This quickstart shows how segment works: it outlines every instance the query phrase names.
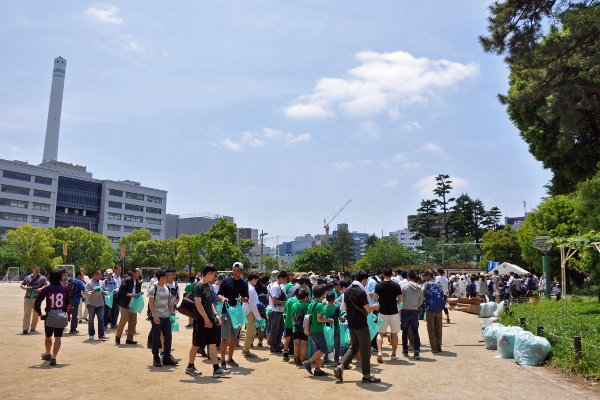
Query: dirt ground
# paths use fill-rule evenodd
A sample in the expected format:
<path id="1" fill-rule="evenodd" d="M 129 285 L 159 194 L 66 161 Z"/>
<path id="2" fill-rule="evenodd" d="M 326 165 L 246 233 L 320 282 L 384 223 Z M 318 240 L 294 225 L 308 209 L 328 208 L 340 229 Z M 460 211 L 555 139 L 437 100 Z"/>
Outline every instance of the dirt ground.
<path id="1" fill-rule="evenodd" d="M 137 346 L 115 345 L 115 331 L 108 330 L 108 341 L 88 340 L 87 323 L 80 324 L 78 336 L 65 335 L 55 368 L 39 358 L 44 351 L 43 322 L 38 325 L 38 333 L 22 334 L 23 292 L 17 284 L 3 283 L 0 287 L 0 302 L 2 309 L 0 320 L 0 340 L 2 373 L 0 377 L 0 399 L 44 398 L 78 399 L 86 397 L 98 397 L 104 399 L 140 399 L 208 397 L 288 399 L 293 398 L 309 399 L 336 396 L 360 398 L 383 398 L 428 399 L 457 398 L 484 399 L 530 399 L 534 397 L 552 399 L 600 399 L 600 387 L 582 383 L 543 367 L 527 368 L 517 365 L 514 360 L 494 359 L 495 351 L 487 351 L 482 343 L 479 320 L 472 315 L 451 310 L 451 324 L 443 324 L 443 352 L 434 356 L 430 351 L 424 322 L 419 329 L 423 344 L 420 361 L 402 357 L 399 361 L 390 362 L 391 346 L 384 343 L 384 363 L 378 364 L 373 356 L 371 372 L 383 380 L 380 384 L 361 384 L 360 368 L 346 371 L 343 384 L 332 377 L 312 377 L 302 368 L 282 361 L 281 355 L 270 355 L 267 348 L 252 348 L 259 358 L 245 359 L 238 348 L 233 357 L 241 366 L 233 369 L 230 378 L 213 379 L 210 361 L 197 357 L 196 366 L 205 376 L 193 378 L 184 373 L 191 341 L 192 330 L 183 327 L 173 335 L 173 354 L 180 363 L 177 367 L 153 368 L 151 352 L 144 345 L 151 324 L 142 317 L 138 321 Z M 326 370 L 333 373 L 330 363 Z"/>

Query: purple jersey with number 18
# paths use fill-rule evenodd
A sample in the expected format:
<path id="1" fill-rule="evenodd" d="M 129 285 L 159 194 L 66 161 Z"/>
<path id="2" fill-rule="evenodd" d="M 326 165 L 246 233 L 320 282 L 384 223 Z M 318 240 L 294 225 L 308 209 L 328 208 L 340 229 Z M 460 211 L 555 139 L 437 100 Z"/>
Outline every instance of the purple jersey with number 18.
<path id="1" fill-rule="evenodd" d="M 62 285 L 50 285 L 43 288 L 40 292 L 36 298 L 34 308 L 36 312 L 40 315 L 42 315 L 41 308 L 41 304 L 43 300 L 46 300 L 46 310 L 51 309 L 59 309 L 66 310 L 70 303 L 70 295 L 69 290 L 66 286 L 61 284 Z"/>

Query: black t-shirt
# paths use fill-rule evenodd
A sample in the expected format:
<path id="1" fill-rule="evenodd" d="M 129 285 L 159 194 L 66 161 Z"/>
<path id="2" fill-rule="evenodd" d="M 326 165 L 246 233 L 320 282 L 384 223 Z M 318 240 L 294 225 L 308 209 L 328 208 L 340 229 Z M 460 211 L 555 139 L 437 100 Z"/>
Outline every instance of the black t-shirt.
<path id="1" fill-rule="evenodd" d="M 212 284 L 199 282 L 194 285 L 193 290 L 193 294 L 194 298 L 199 297 L 201 301 L 203 307 L 206 313 L 210 320 L 214 320 L 213 309 L 213 289 Z"/>
<path id="2" fill-rule="evenodd" d="M 391 281 L 382 281 L 376 285 L 374 293 L 378 294 L 378 299 L 380 306 L 379 313 L 385 315 L 391 315 L 398 314 L 397 301 L 396 297 L 402 295 L 401 287 L 395 282 Z"/>
<path id="3" fill-rule="evenodd" d="M 366 292 L 362 290 L 359 286 L 352 285 L 344 292 L 344 300 L 347 313 L 348 327 L 350 329 L 360 329 L 368 326 L 366 314 L 365 305 L 369 304 L 368 298 Z M 359 310 L 353 305 L 352 301 L 361 309 Z"/>
<path id="4" fill-rule="evenodd" d="M 230 306 L 232 307 L 236 306 L 237 302 L 236 299 L 241 296 L 242 297 L 249 298 L 248 289 L 248 283 L 242 279 L 234 280 L 231 276 L 222 281 L 217 295 L 221 295 L 227 298 Z M 226 313 L 226 308 L 224 307 L 222 312 Z"/>

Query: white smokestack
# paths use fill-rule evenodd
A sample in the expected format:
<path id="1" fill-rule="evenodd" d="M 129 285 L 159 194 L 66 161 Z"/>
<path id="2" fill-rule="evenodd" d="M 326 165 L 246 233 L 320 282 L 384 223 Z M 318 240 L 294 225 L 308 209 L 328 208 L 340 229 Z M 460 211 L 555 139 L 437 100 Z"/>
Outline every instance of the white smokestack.
<path id="1" fill-rule="evenodd" d="M 50 100 L 43 158 L 43 162 L 49 162 L 53 160 L 57 160 L 59 135 L 60 122 L 64 85 L 65 73 L 67 60 L 61 57 L 57 57 L 54 61 L 53 73 Z"/>

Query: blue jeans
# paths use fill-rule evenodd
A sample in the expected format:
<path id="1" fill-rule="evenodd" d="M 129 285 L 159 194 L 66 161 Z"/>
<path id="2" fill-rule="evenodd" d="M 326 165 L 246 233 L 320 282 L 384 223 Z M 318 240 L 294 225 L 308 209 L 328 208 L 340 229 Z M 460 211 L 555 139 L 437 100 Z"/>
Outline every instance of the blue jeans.
<path id="1" fill-rule="evenodd" d="M 169 359 L 171 355 L 172 334 L 170 318 L 159 318 L 160 323 L 155 325 L 154 318 L 152 318 L 152 353 L 155 358 L 158 358 L 160 353 L 159 353 L 161 346 L 161 333 L 163 334 L 164 340 L 164 358 Z"/>
<path id="2" fill-rule="evenodd" d="M 411 329 L 414 337 L 414 350 L 417 354 L 420 350 L 420 339 L 418 331 L 419 321 L 419 311 L 401 310 L 401 319 L 402 341 L 402 347 L 403 351 L 408 351 L 408 332 L 409 328 Z"/>
<path id="3" fill-rule="evenodd" d="M 282 343 L 282 337 L 284 329 L 284 325 L 283 312 L 273 312 L 269 314 L 270 323 L 269 342 L 269 346 L 271 350 L 277 350 L 281 347 Z"/>
<path id="4" fill-rule="evenodd" d="M 73 332 L 77 330 L 78 322 L 78 318 L 77 313 L 79 308 L 79 304 L 73 299 L 70 300 L 70 306 L 74 308 L 71 312 L 71 319 L 70 332 Z"/>
<path id="5" fill-rule="evenodd" d="M 98 325 L 99 337 L 104 337 L 104 305 L 99 307 L 93 306 L 88 304 L 87 307 L 89 313 L 88 332 L 89 336 L 95 336 L 94 319 L 97 315 L 98 319 Z"/>

